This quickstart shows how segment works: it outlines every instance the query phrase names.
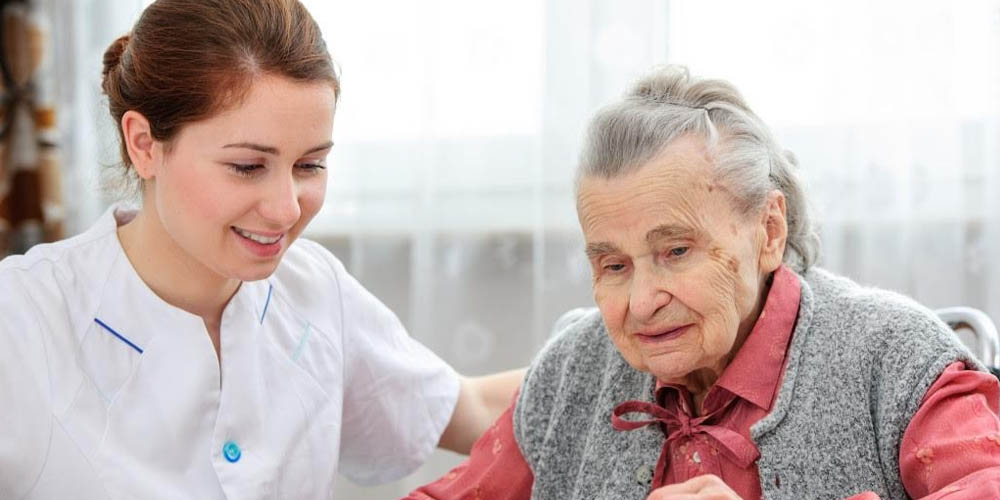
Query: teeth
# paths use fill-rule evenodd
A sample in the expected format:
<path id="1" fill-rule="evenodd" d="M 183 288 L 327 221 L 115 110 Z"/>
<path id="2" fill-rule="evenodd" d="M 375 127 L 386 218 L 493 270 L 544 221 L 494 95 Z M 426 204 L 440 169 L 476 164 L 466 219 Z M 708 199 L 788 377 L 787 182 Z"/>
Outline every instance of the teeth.
<path id="1" fill-rule="evenodd" d="M 235 228 L 238 233 L 242 236 L 253 241 L 266 245 L 276 243 L 282 236 L 271 237 L 267 237 L 253 233 L 249 232 L 239 228 Z"/>

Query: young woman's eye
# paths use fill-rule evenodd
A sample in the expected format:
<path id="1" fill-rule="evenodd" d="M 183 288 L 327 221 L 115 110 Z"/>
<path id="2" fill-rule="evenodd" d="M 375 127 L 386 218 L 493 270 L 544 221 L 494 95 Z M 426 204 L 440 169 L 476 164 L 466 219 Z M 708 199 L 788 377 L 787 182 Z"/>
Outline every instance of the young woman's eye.
<path id="1" fill-rule="evenodd" d="M 317 173 L 326 168 L 326 166 L 320 163 L 309 162 L 305 162 L 296 164 L 296 168 L 304 172 L 312 174 Z"/>
<path id="2" fill-rule="evenodd" d="M 247 164 L 229 163 L 228 165 L 232 171 L 238 175 L 246 177 L 250 177 L 254 175 L 257 171 L 264 168 L 262 164 Z"/>

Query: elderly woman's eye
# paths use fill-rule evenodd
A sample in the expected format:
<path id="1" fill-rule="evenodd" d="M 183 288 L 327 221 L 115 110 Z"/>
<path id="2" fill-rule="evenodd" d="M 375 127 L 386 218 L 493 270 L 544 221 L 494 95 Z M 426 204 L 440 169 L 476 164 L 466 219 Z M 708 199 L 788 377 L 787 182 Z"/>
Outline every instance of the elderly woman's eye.
<path id="1" fill-rule="evenodd" d="M 670 257 L 678 257 L 683 255 L 686 254 L 689 248 L 687 247 L 678 247 L 670 249 L 668 253 Z"/>
<path id="2" fill-rule="evenodd" d="M 625 269 L 625 265 L 623 264 L 617 263 L 619 264 L 608 264 L 604 266 L 603 267 L 605 271 L 614 272 L 619 272 Z"/>

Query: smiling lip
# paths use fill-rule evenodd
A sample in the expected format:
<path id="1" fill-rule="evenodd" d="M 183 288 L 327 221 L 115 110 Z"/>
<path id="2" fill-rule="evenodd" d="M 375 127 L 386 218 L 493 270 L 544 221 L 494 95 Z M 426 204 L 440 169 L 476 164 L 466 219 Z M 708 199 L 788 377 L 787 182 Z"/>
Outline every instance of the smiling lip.
<path id="1" fill-rule="evenodd" d="M 268 258 L 276 256 L 281 250 L 284 239 L 284 233 L 259 233 L 245 230 L 235 227 L 230 227 L 233 233 L 251 253 L 260 258 Z M 274 242 L 265 244 L 246 237 L 240 233 L 241 230 L 252 233 L 257 236 L 262 236 L 268 238 L 278 238 Z"/>
<path id="2" fill-rule="evenodd" d="M 647 343 L 657 343 L 672 340 L 681 336 L 688 330 L 691 325 L 687 324 L 678 327 L 674 327 L 666 330 L 643 332 L 636 332 L 635 335 L 640 342 Z"/>

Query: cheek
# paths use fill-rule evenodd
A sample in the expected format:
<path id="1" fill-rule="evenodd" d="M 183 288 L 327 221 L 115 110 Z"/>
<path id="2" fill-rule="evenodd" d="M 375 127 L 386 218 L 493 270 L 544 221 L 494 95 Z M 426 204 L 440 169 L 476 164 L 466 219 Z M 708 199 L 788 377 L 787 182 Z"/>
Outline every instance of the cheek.
<path id="1" fill-rule="evenodd" d="M 227 181 L 217 172 L 211 170 L 203 171 L 179 162 L 167 167 L 167 174 L 159 177 L 156 181 L 157 200 L 160 212 L 172 213 L 183 220 L 189 227 L 203 224 L 216 219 L 222 215 L 228 207 L 232 206 L 232 189 Z"/>
<path id="2" fill-rule="evenodd" d="M 705 336 L 704 343 L 707 351 L 727 351 L 737 335 L 743 311 L 746 309 L 746 297 L 748 292 L 742 270 L 745 266 L 743 262 L 718 248 L 709 251 L 709 260 L 706 264 L 703 272 L 696 304 L 692 306 L 705 319 Z"/>
<path id="3" fill-rule="evenodd" d="M 606 322 L 618 325 L 622 325 L 625 319 L 628 308 L 628 294 L 626 293 L 627 287 L 615 285 L 603 284 L 594 284 L 593 293 L 594 300 L 601 312 Z"/>
<path id="4" fill-rule="evenodd" d="M 740 301 L 740 297 L 746 293 L 746 282 L 744 277 L 750 267 L 745 259 L 741 259 L 719 248 L 712 248 L 709 252 L 709 258 L 710 262 L 708 272 L 709 277 L 706 281 L 714 302 L 718 303 L 719 309 L 738 309 L 737 305 Z"/>
<path id="5" fill-rule="evenodd" d="M 726 316 L 733 304 L 734 290 L 737 281 L 732 272 L 712 256 L 708 261 L 701 263 L 697 272 L 688 274 L 683 281 L 678 282 L 673 292 L 675 296 L 687 307 L 701 316 L 707 321 L 714 323 Z"/>
<path id="6" fill-rule="evenodd" d="M 594 300 L 600 311 L 612 340 L 624 354 L 631 349 L 624 332 L 628 306 L 628 298 L 618 287 L 594 286 Z"/>
<path id="7" fill-rule="evenodd" d="M 326 193 L 327 175 L 324 173 L 318 175 L 314 178 L 307 179 L 301 184 L 300 188 L 299 197 L 300 209 L 302 213 L 302 223 L 306 223 L 322 208 L 325 198 Z"/>
<path id="8" fill-rule="evenodd" d="M 734 285 L 734 302 L 737 306 L 741 322 L 749 315 L 752 314 L 757 302 L 757 298 L 759 291 L 759 276 L 760 268 L 758 258 L 759 253 L 754 244 L 748 244 L 745 249 L 736 273 L 733 277 Z"/>

